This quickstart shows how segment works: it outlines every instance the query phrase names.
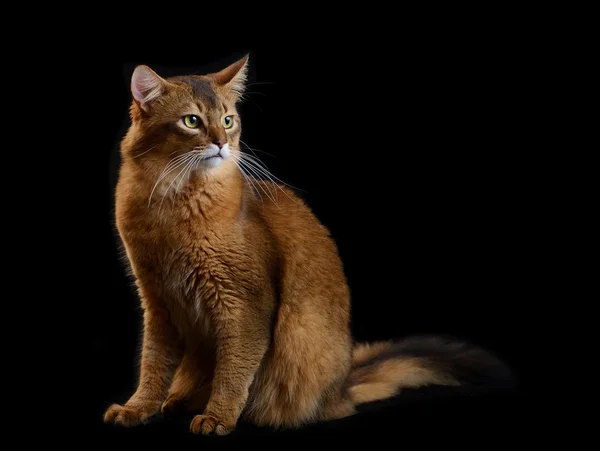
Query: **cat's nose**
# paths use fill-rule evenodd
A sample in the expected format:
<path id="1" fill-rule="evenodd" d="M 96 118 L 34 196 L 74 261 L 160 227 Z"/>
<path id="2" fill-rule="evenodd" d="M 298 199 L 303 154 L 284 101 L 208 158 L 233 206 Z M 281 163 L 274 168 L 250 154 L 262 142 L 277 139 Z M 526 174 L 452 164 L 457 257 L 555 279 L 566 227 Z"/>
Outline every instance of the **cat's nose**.
<path id="1" fill-rule="evenodd" d="M 219 140 L 214 142 L 219 148 L 220 150 L 227 142 L 227 140 L 225 139 L 219 139 Z"/>

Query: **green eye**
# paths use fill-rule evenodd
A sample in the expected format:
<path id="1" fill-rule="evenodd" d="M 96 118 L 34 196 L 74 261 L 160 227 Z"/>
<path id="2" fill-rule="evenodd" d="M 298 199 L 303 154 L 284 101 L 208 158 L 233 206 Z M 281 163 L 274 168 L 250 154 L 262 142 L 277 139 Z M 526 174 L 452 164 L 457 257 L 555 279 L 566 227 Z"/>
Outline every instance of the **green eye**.
<path id="1" fill-rule="evenodd" d="M 195 129 L 199 127 L 200 123 L 200 119 L 198 116 L 194 115 L 188 115 L 183 118 L 184 120 L 185 125 L 190 128 Z"/>
<path id="2" fill-rule="evenodd" d="M 227 116 L 223 118 L 222 123 L 223 127 L 226 129 L 231 128 L 233 125 L 233 117 L 231 116 Z"/>

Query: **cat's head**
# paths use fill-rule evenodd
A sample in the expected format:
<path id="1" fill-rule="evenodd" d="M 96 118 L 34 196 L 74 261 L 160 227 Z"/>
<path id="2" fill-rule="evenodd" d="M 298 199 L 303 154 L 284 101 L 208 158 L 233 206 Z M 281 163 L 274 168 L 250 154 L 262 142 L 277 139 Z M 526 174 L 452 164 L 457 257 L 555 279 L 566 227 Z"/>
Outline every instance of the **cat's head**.
<path id="1" fill-rule="evenodd" d="M 130 109 L 132 125 L 125 149 L 128 158 L 133 158 L 148 167 L 163 168 L 186 168 L 208 171 L 219 167 L 239 153 L 239 142 L 241 131 L 241 123 L 236 106 L 244 91 L 247 72 L 248 57 L 247 56 L 220 71 L 206 75 L 194 75 L 163 78 L 147 66 L 136 66 L 131 78 L 131 90 L 133 101 Z"/>

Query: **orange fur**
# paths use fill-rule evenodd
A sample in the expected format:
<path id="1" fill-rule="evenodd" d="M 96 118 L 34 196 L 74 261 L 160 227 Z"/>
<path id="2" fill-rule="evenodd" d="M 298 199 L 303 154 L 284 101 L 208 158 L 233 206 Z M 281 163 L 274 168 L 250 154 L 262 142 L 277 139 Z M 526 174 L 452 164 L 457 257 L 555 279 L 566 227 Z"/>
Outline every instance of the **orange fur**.
<path id="1" fill-rule="evenodd" d="M 393 342 L 376 342 L 378 343 L 358 345 L 354 350 L 354 367 L 350 377 L 351 381 L 348 392 L 352 401 L 356 405 L 388 398 L 398 394 L 402 388 L 417 388 L 427 385 L 445 385 L 449 386 L 460 384 L 454 378 L 443 372 L 431 367 L 425 359 L 416 357 L 390 358 L 362 367 L 367 362 L 389 351 L 393 346 Z"/>
<path id="2" fill-rule="evenodd" d="M 367 363 L 390 348 L 389 342 L 354 348 L 350 334 L 350 295 L 335 243 L 306 205 L 288 189 L 265 182 L 248 183 L 235 163 L 240 154 L 241 122 L 235 107 L 242 93 L 247 59 L 243 59 L 217 74 L 163 79 L 143 67 L 137 75 L 143 82 L 131 81 L 137 97 L 131 107 L 132 124 L 122 143 L 122 162 L 116 194 L 116 223 L 137 285 L 144 313 L 144 332 L 139 387 L 123 407 L 114 404 L 105 414 L 105 421 L 134 427 L 158 411 L 169 412 L 182 407 L 197 414 L 189 427 L 195 433 L 224 435 L 233 430 L 240 416 L 259 425 L 294 428 L 309 422 L 340 418 L 355 413 L 355 404 L 391 396 L 401 387 L 414 387 L 427 383 L 455 384 L 454 380 L 420 364 L 420 360 L 397 358 L 372 365 Z M 156 183 L 167 165 L 195 147 L 202 149 L 218 141 L 227 142 L 232 154 L 216 167 L 203 167 L 198 163 L 183 171 L 181 166 Z M 186 114 L 196 114 L 204 123 L 198 131 L 185 129 L 180 120 Z M 226 115 L 234 117 L 234 127 L 226 130 L 222 124 Z M 260 188 L 270 192 L 275 202 L 260 197 Z M 144 88 L 153 91 L 146 99 Z"/>

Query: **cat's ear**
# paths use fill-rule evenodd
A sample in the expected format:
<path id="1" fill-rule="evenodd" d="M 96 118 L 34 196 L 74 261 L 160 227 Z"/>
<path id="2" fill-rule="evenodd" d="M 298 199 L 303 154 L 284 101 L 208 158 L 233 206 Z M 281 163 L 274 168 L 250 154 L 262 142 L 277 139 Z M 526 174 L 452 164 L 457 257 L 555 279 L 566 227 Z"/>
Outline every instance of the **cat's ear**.
<path id="1" fill-rule="evenodd" d="M 241 97 L 246 87 L 249 55 L 245 55 L 244 57 L 222 70 L 212 75 L 215 81 L 220 85 L 229 87 L 237 97 Z"/>
<path id="2" fill-rule="evenodd" d="M 159 97 L 164 91 L 167 85 L 167 82 L 148 67 L 144 65 L 141 65 L 136 67 L 132 75 L 131 82 L 131 90 L 133 97 L 142 109 L 147 112 L 152 101 Z"/>

